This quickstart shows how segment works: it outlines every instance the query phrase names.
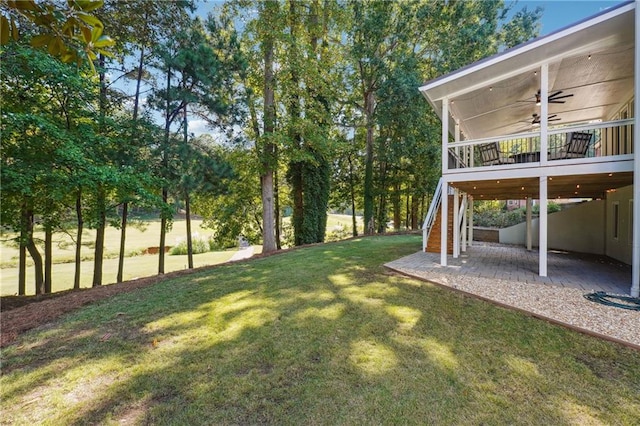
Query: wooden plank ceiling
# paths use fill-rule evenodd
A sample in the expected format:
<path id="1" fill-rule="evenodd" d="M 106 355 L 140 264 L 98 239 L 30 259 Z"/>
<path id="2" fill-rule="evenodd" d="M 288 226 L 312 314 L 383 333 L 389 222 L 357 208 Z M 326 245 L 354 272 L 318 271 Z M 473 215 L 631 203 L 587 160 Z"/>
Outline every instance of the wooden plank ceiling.
<path id="1" fill-rule="evenodd" d="M 606 193 L 633 183 L 633 172 L 610 173 L 587 175 L 574 175 L 549 177 L 548 184 L 548 199 L 591 198 L 596 199 L 605 197 Z M 524 199 L 528 197 L 539 199 L 539 178 L 517 178 L 515 179 L 472 181 L 451 183 L 451 185 L 473 196 L 475 200 L 496 200 Z"/>

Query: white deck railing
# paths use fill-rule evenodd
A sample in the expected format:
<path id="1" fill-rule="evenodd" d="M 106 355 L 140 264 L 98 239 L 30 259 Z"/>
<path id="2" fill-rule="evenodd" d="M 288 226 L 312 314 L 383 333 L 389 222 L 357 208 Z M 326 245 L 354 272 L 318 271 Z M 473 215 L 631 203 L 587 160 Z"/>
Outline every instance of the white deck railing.
<path id="1" fill-rule="evenodd" d="M 455 169 L 471 167 L 488 167 L 524 163 L 539 163 L 542 155 L 546 155 L 547 161 L 553 161 L 567 159 L 603 157 L 620 155 L 633 154 L 633 127 L 634 119 L 621 120 L 583 125 L 557 127 L 548 129 L 547 153 L 541 153 L 540 135 L 539 131 L 449 143 L 450 157 L 455 157 L 456 161 L 449 161 L 449 169 Z M 585 149 L 576 149 L 576 144 L 569 145 L 572 133 L 588 133 L 590 137 Z"/>

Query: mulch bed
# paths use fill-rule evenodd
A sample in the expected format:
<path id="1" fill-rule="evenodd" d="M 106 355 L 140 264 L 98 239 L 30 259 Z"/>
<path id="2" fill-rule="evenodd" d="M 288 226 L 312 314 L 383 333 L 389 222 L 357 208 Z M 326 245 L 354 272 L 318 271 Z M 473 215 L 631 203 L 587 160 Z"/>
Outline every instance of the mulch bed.
<path id="1" fill-rule="evenodd" d="M 0 298 L 0 347 L 4 347 L 12 343 L 22 333 L 28 330 L 48 323 L 65 314 L 91 303 L 108 298 L 117 294 L 129 292 L 158 283 L 163 280 L 190 274 L 215 267 L 216 265 L 189 270 L 183 270 L 155 276 L 142 278 L 117 284 L 112 284 L 88 289 L 72 290 L 51 294 L 32 296 L 8 296 Z"/>

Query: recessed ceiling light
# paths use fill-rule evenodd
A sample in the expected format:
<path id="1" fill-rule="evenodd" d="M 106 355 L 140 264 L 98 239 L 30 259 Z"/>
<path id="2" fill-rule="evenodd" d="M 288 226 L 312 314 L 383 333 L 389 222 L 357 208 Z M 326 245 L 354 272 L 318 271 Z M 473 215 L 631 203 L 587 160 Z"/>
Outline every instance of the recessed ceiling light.
<path id="1" fill-rule="evenodd" d="M 610 178 L 613 174 L 614 173 L 609 173 L 608 177 L 609 176 Z"/>
<path id="2" fill-rule="evenodd" d="M 499 184 L 500 182 L 498 179 L 497 183 Z"/>
<path id="3" fill-rule="evenodd" d="M 526 189 L 523 187 L 525 186 L 521 187 L 521 191 L 522 190 Z"/>
<path id="4" fill-rule="evenodd" d="M 579 190 L 580 186 L 579 183 L 578 185 L 577 183 L 576 188 L 578 188 Z"/>

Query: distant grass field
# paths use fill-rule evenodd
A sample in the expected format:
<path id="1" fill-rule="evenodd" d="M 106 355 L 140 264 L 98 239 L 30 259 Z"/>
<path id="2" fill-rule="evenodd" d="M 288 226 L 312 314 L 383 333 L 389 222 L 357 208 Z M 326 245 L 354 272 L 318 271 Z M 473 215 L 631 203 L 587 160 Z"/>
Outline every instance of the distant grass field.
<path id="1" fill-rule="evenodd" d="M 159 246 L 160 221 L 144 222 L 142 227 L 132 226 L 127 228 L 126 253 L 124 272 L 125 280 L 157 274 L 158 255 L 130 256 L 139 253 L 149 247 Z M 70 235 L 59 233 L 55 235 L 53 251 L 53 291 L 61 291 L 73 288 L 74 271 L 75 243 Z M 11 235 L 6 233 L 0 243 L 0 257 L 2 268 L 0 272 L 0 296 L 17 294 L 18 264 L 18 249 L 7 241 Z M 103 273 L 105 284 L 115 283 L 116 279 L 120 238 L 120 230 L 110 227 L 105 231 L 105 252 L 107 257 L 104 261 Z M 84 230 L 82 254 L 84 260 L 81 267 L 82 274 L 81 281 L 82 287 L 90 287 L 93 274 L 93 261 L 95 230 Z M 212 252 L 194 255 L 194 267 L 217 264 L 228 261 L 235 252 L 231 251 Z M 176 220 L 166 238 L 167 245 L 171 246 L 186 238 L 186 220 Z M 327 231 L 330 231 L 342 226 L 351 233 L 351 215 L 328 215 Z M 165 258 L 165 273 L 187 268 L 187 256 L 172 256 L 167 254 Z M 202 220 L 192 220 L 192 232 L 205 236 L 211 235 L 212 231 L 201 228 Z M 35 294 L 33 282 L 33 267 L 27 267 L 27 294 Z M 35 232 L 35 238 L 42 240 L 45 235 L 41 232 Z M 254 252 L 258 252 L 262 249 L 257 245 Z M 27 256 L 29 262 L 31 257 Z"/>
<path id="2" fill-rule="evenodd" d="M 426 283 L 388 272 L 382 264 L 414 252 L 420 244 L 420 235 L 363 238 L 309 247 L 166 280 L 152 286 L 95 303 L 22 336 L 3 351 L 0 384 L 2 423 L 15 425 L 146 424 L 162 425 L 259 424 L 298 425 L 461 425 L 640 425 L 640 352 L 588 336 Z"/>
<path id="3" fill-rule="evenodd" d="M 135 251 L 140 252 L 149 247 L 159 246 L 160 220 L 155 220 L 143 223 L 142 228 L 131 226 L 127 227 L 126 253 L 130 254 Z M 75 255 L 74 231 L 72 230 L 73 237 L 67 234 L 59 233 L 54 234 L 53 257 L 55 263 L 66 262 L 73 262 Z M 105 253 L 109 256 L 117 256 L 119 252 L 120 240 L 120 230 L 112 227 L 107 227 L 105 231 Z M 17 247 L 4 241 L 12 235 L 4 235 L 0 246 L 1 250 L 0 258 L 3 265 L 10 263 L 17 264 L 19 252 Z M 186 239 L 186 220 L 177 220 L 173 222 L 172 229 L 168 232 L 166 237 L 167 245 L 172 246 L 180 239 Z M 92 258 L 94 252 L 95 230 L 85 229 L 83 237 L 82 257 L 87 258 Z M 200 228 L 203 220 L 192 220 L 192 232 L 202 235 L 210 235 L 213 231 Z M 44 232 L 35 232 L 34 237 L 39 240 L 44 240 Z"/>

